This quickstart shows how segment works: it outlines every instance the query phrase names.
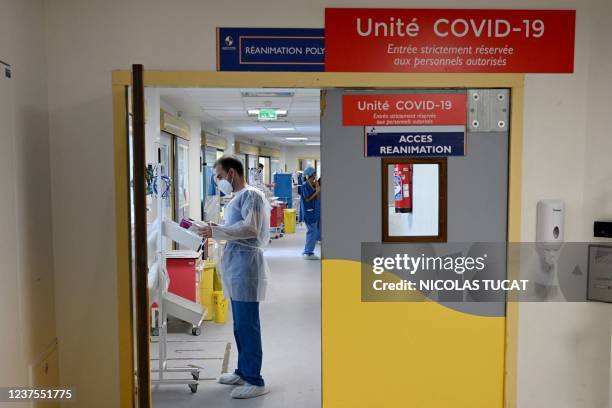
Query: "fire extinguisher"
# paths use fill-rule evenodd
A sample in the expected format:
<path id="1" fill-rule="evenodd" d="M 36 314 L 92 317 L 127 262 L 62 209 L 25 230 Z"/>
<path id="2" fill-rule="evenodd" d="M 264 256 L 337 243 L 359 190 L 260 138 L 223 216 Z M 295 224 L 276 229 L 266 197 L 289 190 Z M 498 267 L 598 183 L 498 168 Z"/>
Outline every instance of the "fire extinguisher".
<path id="1" fill-rule="evenodd" d="M 394 167 L 394 190 L 395 198 L 394 205 L 396 213 L 412 213 L 412 176 L 413 168 L 412 164 L 396 164 Z"/>

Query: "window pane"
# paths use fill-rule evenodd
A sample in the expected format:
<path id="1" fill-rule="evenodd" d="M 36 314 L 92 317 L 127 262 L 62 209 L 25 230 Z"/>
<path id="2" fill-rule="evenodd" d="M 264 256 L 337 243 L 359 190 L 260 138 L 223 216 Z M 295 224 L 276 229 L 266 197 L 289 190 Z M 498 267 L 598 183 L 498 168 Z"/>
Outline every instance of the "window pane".
<path id="1" fill-rule="evenodd" d="M 392 164 L 387 166 L 388 178 L 388 193 L 387 202 L 388 206 L 389 236 L 437 236 L 439 231 L 439 164 L 415 164 L 407 163 L 405 164 Z"/>

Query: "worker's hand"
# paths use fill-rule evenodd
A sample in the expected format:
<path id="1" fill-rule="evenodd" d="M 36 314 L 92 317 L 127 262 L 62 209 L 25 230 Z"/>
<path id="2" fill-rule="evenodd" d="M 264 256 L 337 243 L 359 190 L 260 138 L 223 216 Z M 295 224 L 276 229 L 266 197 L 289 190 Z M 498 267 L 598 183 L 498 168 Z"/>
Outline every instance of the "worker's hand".
<path id="1" fill-rule="evenodd" d="M 199 233 L 203 238 L 212 238 L 212 228 L 210 225 L 206 225 L 206 226 L 200 228 Z"/>

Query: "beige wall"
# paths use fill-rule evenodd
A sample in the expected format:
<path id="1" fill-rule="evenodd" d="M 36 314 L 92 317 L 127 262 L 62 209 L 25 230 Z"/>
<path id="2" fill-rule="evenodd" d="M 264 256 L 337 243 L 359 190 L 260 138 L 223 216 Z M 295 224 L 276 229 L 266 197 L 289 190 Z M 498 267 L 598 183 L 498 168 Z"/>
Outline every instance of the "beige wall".
<path id="1" fill-rule="evenodd" d="M 55 339 L 56 335 L 54 305 L 53 250 L 51 231 L 51 213 L 49 147 L 43 2 L 34 0 L 3 0 L 0 15 L 0 59 L 12 65 L 12 79 L 5 78 L 3 67 L 0 72 L 2 84 L 0 91 L 0 185 L 2 189 L 0 196 L 0 319 L 2 326 L 0 337 L 0 385 L 28 385 L 33 380 L 48 381 L 37 375 L 37 364 L 43 359 L 49 358 L 50 370 L 48 377 L 57 375 L 57 364 L 53 364 Z"/>
<path id="2" fill-rule="evenodd" d="M 543 198 L 562 198 L 566 203 L 566 241 L 579 241 L 592 240 L 593 221 L 597 219 L 612 220 L 612 162 L 609 158 L 612 142 L 607 119 L 610 115 L 612 87 L 612 50 L 608 42 L 612 35 L 612 2 L 597 0 L 577 8 L 576 72 L 573 76 L 527 75 L 525 94 L 525 142 L 524 149 L 522 241 L 535 241 L 535 213 L 537 200 Z M 607 407 L 610 375 L 610 331 L 612 316 L 610 305 L 595 303 L 548 304 L 534 303 L 520 305 L 518 407 L 531 408 L 554 406 L 560 408 L 592 408 Z"/>
<path id="3" fill-rule="evenodd" d="M 398 0 L 337 2 L 292 0 L 240 1 L 240 5 L 215 1 L 109 0 L 103 1 L 47 0 L 47 20 L 52 186 L 58 325 L 63 381 L 79 386 L 82 406 L 93 407 L 117 406 L 117 347 L 116 336 L 113 151 L 110 70 L 128 68 L 133 63 L 143 63 L 148 69 L 215 70 L 214 31 L 215 26 L 278 26 L 322 27 L 324 6 L 425 7 L 422 1 Z M 591 1 L 495 1 L 470 0 L 462 2 L 437 0 L 426 2 L 429 7 L 572 8 L 578 9 L 576 73 L 572 75 L 527 75 L 526 84 L 523 208 L 522 236 L 525 241 L 534 240 L 535 204 L 541 198 L 563 198 L 567 204 L 567 240 L 588 239 L 594 217 L 612 217 L 612 206 L 602 193 L 597 188 L 610 178 L 612 164 L 601 145 L 610 146 L 606 131 L 609 116 L 610 72 L 609 37 L 610 7 L 600 0 L 593 7 Z M 607 396 L 607 376 L 609 357 L 610 306 L 585 304 L 567 305 L 521 305 L 519 349 L 519 404 L 521 408 L 561 407 L 584 408 L 602 407 Z M 84 230 L 89 234 L 85 241 L 80 234 Z"/>
<path id="4" fill-rule="evenodd" d="M 201 123 L 201 127 L 204 131 L 220 138 L 225 139 L 226 143 L 226 147 L 224 150 L 224 154 L 229 155 L 233 154 L 235 145 L 236 138 L 234 134 L 229 132 L 225 130 L 221 130 L 214 125 L 209 123 Z"/>
<path id="5" fill-rule="evenodd" d="M 298 158 L 316 158 L 318 161 L 320 158 L 320 146 L 287 146 L 282 148 L 281 149 L 281 166 L 284 170 L 286 164 L 286 172 L 294 172 L 299 170 L 298 165 Z"/>

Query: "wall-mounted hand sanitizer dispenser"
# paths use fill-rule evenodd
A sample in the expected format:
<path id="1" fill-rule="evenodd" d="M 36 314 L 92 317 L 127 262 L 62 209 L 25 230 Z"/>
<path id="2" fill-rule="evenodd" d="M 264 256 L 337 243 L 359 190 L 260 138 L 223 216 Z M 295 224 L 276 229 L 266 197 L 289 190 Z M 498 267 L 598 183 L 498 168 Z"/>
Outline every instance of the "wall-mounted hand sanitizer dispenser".
<path id="1" fill-rule="evenodd" d="M 551 296 L 559 285 L 557 270 L 557 266 L 561 248 L 564 240 L 564 204 L 562 200 L 548 199 L 538 201 L 537 206 L 536 235 L 536 249 L 540 258 L 540 267 L 534 279 L 536 286 L 536 291 L 544 296 Z"/>
<path id="2" fill-rule="evenodd" d="M 564 240 L 564 221 L 565 207 L 563 201 L 555 199 L 546 199 L 538 202 L 537 209 L 536 242 L 550 248 L 560 248 Z"/>

